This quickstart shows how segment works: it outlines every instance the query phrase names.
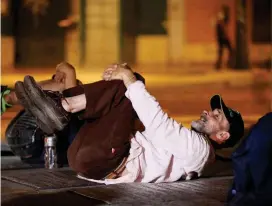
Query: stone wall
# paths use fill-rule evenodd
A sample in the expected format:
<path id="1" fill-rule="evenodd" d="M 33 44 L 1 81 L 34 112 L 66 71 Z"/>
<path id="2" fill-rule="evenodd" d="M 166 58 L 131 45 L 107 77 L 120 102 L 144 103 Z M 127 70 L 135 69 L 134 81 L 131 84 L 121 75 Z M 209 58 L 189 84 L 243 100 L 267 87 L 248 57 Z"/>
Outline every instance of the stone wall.
<path id="1" fill-rule="evenodd" d="M 119 37 L 120 33 L 119 28 L 120 13 L 119 8 L 119 0 L 88 0 L 86 7 L 86 48 L 85 67 L 95 67 L 99 68 L 111 63 L 115 62 L 119 60 Z"/>
<path id="2" fill-rule="evenodd" d="M 148 37 L 144 36 L 139 36 L 137 40 L 137 56 L 138 63 L 142 64 L 149 63 L 166 63 L 177 64 L 187 62 L 214 62 L 216 58 L 216 50 L 217 50 L 215 38 L 215 25 L 217 13 L 223 3 L 230 7 L 230 13 L 231 17 L 229 27 L 229 36 L 234 45 L 235 33 L 235 0 L 210 0 L 207 7 L 207 2 L 202 0 L 167 0 L 167 21 L 165 22 L 165 26 L 169 35 L 165 36 L 149 35 Z M 153 58 L 149 58 L 151 53 L 153 54 Z"/>

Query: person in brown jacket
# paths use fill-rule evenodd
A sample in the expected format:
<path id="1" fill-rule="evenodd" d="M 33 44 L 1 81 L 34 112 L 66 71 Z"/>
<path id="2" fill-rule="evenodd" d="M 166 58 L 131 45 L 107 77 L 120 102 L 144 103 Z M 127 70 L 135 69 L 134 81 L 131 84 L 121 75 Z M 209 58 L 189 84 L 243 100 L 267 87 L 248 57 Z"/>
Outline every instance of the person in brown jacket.
<path id="1" fill-rule="evenodd" d="M 81 85 L 65 90 L 60 94 L 55 93 L 56 97 L 54 101 L 45 90 L 44 92 L 31 76 L 26 76 L 23 82 L 16 82 L 15 87 L 16 94 L 20 103 L 32 114 L 37 118 L 38 125 L 48 134 L 55 132 L 62 131 L 66 127 L 70 120 L 70 114 L 63 109 L 61 105 L 59 95 L 63 95 L 63 97 L 77 96 L 82 94 L 86 95 L 87 102 L 78 102 L 87 106 L 83 111 L 69 111 L 77 114 L 80 120 L 84 120 L 84 124 L 80 129 L 68 150 L 68 158 L 69 166 L 80 175 L 96 179 L 111 178 L 116 177 L 122 170 L 122 164 L 127 157 L 130 147 L 130 136 L 133 132 L 135 123 L 137 116 L 130 102 L 125 96 L 126 88 L 121 80 L 117 80 L 109 82 L 103 80 L 89 84 Z M 58 109 L 53 110 L 47 105 L 58 105 Z M 139 75 L 136 75 L 143 81 L 145 80 Z"/>

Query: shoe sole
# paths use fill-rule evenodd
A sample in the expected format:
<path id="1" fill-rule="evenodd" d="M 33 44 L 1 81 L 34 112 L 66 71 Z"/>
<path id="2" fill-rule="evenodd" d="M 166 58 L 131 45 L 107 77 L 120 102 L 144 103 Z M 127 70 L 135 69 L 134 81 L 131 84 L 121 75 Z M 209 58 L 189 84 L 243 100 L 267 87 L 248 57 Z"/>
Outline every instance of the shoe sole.
<path id="1" fill-rule="evenodd" d="M 66 116 L 66 114 L 62 113 L 59 109 L 55 109 L 56 107 L 56 103 L 49 97 L 45 94 L 36 82 L 33 77 L 27 75 L 24 79 L 24 84 L 27 94 L 32 97 L 32 100 L 36 106 L 37 107 L 49 118 L 51 122 L 54 126 L 54 130 L 60 131 L 64 129 L 64 128 L 67 124 L 69 120 Z"/>
<path id="2" fill-rule="evenodd" d="M 53 134 L 54 132 L 54 130 L 52 128 L 52 126 L 50 126 L 49 121 L 40 110 L 33 105 L 33 103 L 27 93 L 24 86 L 23 82 L 18 81 L 15 85 L 15 92 L 18 99 L 20 103 L 29 113 L 35 117 L 38 127 L 47 134 Z"/>

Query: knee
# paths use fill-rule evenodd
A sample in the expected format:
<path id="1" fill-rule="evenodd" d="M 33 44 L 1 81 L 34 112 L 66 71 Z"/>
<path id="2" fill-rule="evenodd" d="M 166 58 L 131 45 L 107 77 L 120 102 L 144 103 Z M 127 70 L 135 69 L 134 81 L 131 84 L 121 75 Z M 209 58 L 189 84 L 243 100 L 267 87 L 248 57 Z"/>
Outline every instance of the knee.
<path id="1" fill-rule="evenodd" d="M 85 147 L 75 148 L 70 147 L 68 151 L 68 157 L 69 165 L 75 172 L 83 174 L 87 174 L 97 169 L 98 166 L 107 159 L 109 158 L 110 153 L 99 147 L 94 147 L 89 146 Z"/>

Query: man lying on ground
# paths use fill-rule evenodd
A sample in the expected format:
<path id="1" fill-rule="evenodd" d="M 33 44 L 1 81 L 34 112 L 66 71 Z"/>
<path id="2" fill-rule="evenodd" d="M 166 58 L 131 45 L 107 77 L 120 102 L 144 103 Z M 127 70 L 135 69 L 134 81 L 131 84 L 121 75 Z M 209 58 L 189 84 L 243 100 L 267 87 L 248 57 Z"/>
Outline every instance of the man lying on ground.
<path id="1" fill-rule="evenodd" d="M 192 121 L 192 129 L 187 129 L 164 113 L 156 99 L 147 91 L 143 82 L 138 80 L 130 68 L 125 64 L 119 65 L 115 64 L 106 69 L 103 75 L 103 81 L 75 87 L 70 89 L 70 97 L 53 99 L 37 85 L 32 77 L 26 76 L 24 82 L 16 82 L 16 93 L 19 100 L 25 107 L 32 112 L 40 123 L 42 129 L 56 132 L 63 129 L 68 124 L 71 113 L 79 113 L 81 119 L 85 120 L 85 124 L 80 129 L 68 152 L 68 160 L 71 168 L 75 170 L 80 178 L 107 184 L 127 182 L 170 182 L 182 179 L 190 179 L 192 173 L 197 177 L 201 176 L 204 167 L 213 162 L 215 157 L 215 149 L 234 146 L 244 134 L 244 124 L 240 113 L 226 106 L 220 96 L 216 95 L 211 98 L 211 111 L 203 111 L 199 120 Z M 137 131 L 133 135 L 131 126 L 133 119 L 131 104 L 145 128 L 144 131 Z M 129 140 L 130 146 L 126 147 Z M 104 85 L 101 90 L 100 84 Z"/>

